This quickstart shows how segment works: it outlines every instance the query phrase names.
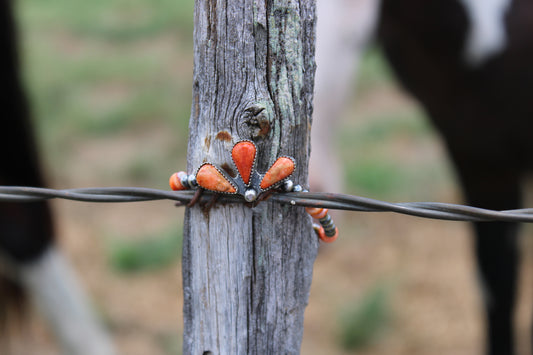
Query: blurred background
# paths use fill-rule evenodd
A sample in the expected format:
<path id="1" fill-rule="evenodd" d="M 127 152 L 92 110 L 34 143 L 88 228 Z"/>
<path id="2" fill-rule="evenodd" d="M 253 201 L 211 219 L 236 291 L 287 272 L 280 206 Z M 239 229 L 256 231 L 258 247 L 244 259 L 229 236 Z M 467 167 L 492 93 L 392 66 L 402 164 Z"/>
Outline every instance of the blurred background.
<path id="1" fill-rule="evenodd" d="M 15 0 L 24 63 L 26 84 L 31 101 L 40 150 L 51 187 L 136 186 L 166 189 L 170 174 L 185 167 L 192 84 L 192 50 L 193 4 L 192 0 L 48 0 Z M 471 254 L 468 223 L 442 222 L 390 214 L 338 213 L 337 218 L 341 236 L 336 243 L 321 246 L 315 266 L 312 288 L 305 320 L 302 354 L 480 354 L 482 349 L 482 318 Z M 181 354 L 182 329 L 181 248 L 183 211 L 168 201 L 121 204 L 97 204 L 57 201 L 53 203 L 61 247 L 67 252 L 123 354 Z M 393 201 L 424 201 L 461 202 L 461 197 L 441 142 L 415 102 L 399 90 L 378 48 L 371 48 L 363 58 L 354 93 L 344 111 L 335 144 L 344 165 L 345 193 Z M 39 316 L 32 316 L 31 331 L 17 340 L 24 353 L 55 354 L 56 348 Z M 521 289 L 518 313 L 520 346 L 526 348 L 533 293 L 528 283 Z M 531 255 L 525 254 L 524 262 L 531 266 Z M 531 279 L 531 273 L 523 272 L 522 279 Z"/>

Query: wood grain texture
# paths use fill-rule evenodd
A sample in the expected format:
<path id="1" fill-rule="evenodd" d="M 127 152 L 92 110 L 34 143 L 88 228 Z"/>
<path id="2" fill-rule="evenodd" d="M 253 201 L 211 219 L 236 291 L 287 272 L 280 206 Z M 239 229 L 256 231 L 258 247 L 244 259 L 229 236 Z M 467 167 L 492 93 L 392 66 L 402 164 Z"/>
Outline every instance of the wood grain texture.
<path id="1" fill-rule="evenodd" d="M 258 148 L 257 168 L 264 173 L 279 155 L 290 155 L 296 159 L 297 165 L 293 180 L 305 186 L 307 179 L 314 75 L 315 9 L 314 0 L 272 0 L 262 1 L 240 0 L 196 0 L 195 7 L 193 98 L 188 151 L 188 172 L 192 173 L 204 162 L 232 166 L 231 149 L 234 143 L 242 139 L 254 140 Z M 303 314 L 307 302 L 318 242 L 309 217 L 302 208 L 279 205 L 266 201 L 253 208 L 240 204 L 216 205 L 206 214 L 199 205 L 186 210 L 183 253 L 184 319 L 184 354 L 299 354 L 303 327 Z"/>

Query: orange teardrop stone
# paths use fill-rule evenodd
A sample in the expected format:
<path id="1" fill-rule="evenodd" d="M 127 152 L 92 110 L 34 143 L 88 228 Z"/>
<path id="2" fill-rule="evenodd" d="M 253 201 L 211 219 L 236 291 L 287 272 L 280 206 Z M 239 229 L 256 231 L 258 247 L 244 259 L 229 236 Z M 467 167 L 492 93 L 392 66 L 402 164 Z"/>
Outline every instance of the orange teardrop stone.
<path id="1" fill-rule="evenodd" d="M 223 176 L 221 172 L 216 169 L 213 165 L 209 164 L 205 164 L 201 166 L 196 175 L 196 178 L 198 185 L 205 189 L 218 192 L 229 193 L 236 193 L 235 187 Z"/>
<path id="2" fill-rule="evenodd" d="M 285 157 L 279 157 L 275 162 L 265 174 L 260 184 L 260 189 L 266 189 L 272 186 L 281 181 L 289 176 L 293 173 L 295 169 L 295 165 L 292 159 Z"/>
<path id="3" fill-rule="evenodd" d="M 252 142 L 248 141 L 241 141 L 234 146 L 232 150 L 232 157 L 241 177 L 247 186 L 250 182 L 250 178 L 256 154 L 256 147 Z"/>

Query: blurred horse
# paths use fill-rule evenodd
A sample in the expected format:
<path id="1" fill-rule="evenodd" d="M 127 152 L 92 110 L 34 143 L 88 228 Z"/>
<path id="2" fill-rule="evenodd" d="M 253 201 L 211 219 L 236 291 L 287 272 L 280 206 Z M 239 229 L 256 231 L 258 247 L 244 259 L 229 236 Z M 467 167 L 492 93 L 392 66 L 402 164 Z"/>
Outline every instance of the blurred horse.
<path id="1" fill-rule="evenodd" d="M 36 304 L 51 326 L 65 353 L 83 355 L 101 354 L 106 355 L 114 354 L 113 347 L 106 333 L 97 320 L 69 265 L 56 247 L 54 241 L 54 231 L 50 207 L 47 201 L 23 203 L 0 202 L 0 322 L 3 328 L 8 326 L 8 320 L 22 316 L 23 311 L 25 290 Z M 2 78 L 1 92 L 5 102 L 0 142 L 1 154 L 0 185 L 16 185 L 42 187 L 44 182 L 31 129 L 31 119 L 22 83 L 19 66 L 13 10 L 11 0 L 0 1 L 0 33 L 5 62 L 0 67 Z M 0 353 L 9 352 L 8 339 L 3 338 Z"/>
<path id="2" fill-rule="evenodd" d="M 312 181 L 338 181 L 338 177 L 320 177 L 319 169 L 329 165 L 329 160 L 336 155 L 330 153 L 331 139 L 315 126 L 331 126 L 331 120 L 339 111 L 339 100 L 348 89 L 348 77 L 364 46 L 353 43 L 365 44 L 373 33 L 377 33 L 377 40 L 401 84 L 418 100 L 442 135 L 461 182 L 467 204 L 497 210 L 521 208 L 521 181 L 533 166 L 533 2 L 526 0 L 380 0 L 330 0 L 319 4 L 318 10 L 316 106 L 313 154 L 318 150 L 321 155 L 311 157 Z M 514 354 L 513 333 L 513 319 L 520 254 L 517 245 L 518 225 L 513 223 L 492 222 L 488 223 L 474 223 L 475 241 L 474 246 L 486 315 L 486 350 L 488 354 Z M 349 10 L 347 3 L 365 6 L 366 10 L 358 14 Z M 369 14 L 375 16 L 360 22 L 356 19 Z M 321 7 L 329 6 L 323 21 Z"/>

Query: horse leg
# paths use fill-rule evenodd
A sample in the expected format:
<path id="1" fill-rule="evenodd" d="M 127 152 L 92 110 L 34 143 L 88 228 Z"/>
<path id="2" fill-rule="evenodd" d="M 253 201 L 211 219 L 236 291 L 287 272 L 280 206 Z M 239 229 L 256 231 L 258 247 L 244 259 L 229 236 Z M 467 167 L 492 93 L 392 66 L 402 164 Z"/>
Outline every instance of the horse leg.
<path id="1" fill-rule="evenodd" d="M 475 249 L 479 273 L 484 293 L 484 305 L 486 310 L 487 324 L 486 330 L 488 354 L 493 355 L 514 353 L 513 339 L 514 333 L 513 319 L 518 273 L 519 254 L 517 244 L 518 224 L 498 222 L 500 223 L 476 223 Z"/>
<path id="2" fill-rule="evenodd" d="M 474 224 L 474 248 L 477 264 L 477 268 L 483 294 L 483 299 L 486 316 L 486 353 L 492 355 L 514 355 L 514 327 L 513 323 L 518 276 L 518 270 L 520 255 L 518 248 L 518 240 L 519 225 L 515 223 L 497 222 L 479 222 Z M 499 174 L 493 171 L 486 174 L 469 174 L 462 171 L 462 180 L 468 204 L 479 207 L 498 210 L 515 209 L 521 206 L 519 179 L 517 174 Z M 505 167 L 500 169 L 505 172 Z"/>
<path id="3" fill-rule="evenodd" d="M 47 201 L 27 203 L 0 203 L 0 248 L 3 260 L 9 267 L 9 277 L 14 281 L 10 285 L 22 286 L 41 309 L 50 324 L 65 353 L 80 355 L 100 354 L 105 355 L 114 354 L 113 346 L 107 334 L 96 318 L 81 288 L 77 283 L 71 268 L 60 255 L 54 242 L 54 230 L 50 207 Z M 21 78 L 17 48 L 17 38 L 11 0 L 0 1 L 0 37 L 4 62 L 0 67 L 0 71 L 3 79 L 0 84 L 0 94 L 9 104 L 5 106 L 2 117 L 2 129 L 0 129 L 0 149 L 3 153 L 0 157 L 0 185 L 16 185 L 40 187 L 45 186 L 31 129 L 31 119 Z M 6 313 L 5 309 L 14 304 L 20 303 L 20 299 L 13 299 L 16 294 L 8 293 L 0 299 L 0 319 Z"/>

